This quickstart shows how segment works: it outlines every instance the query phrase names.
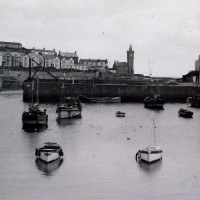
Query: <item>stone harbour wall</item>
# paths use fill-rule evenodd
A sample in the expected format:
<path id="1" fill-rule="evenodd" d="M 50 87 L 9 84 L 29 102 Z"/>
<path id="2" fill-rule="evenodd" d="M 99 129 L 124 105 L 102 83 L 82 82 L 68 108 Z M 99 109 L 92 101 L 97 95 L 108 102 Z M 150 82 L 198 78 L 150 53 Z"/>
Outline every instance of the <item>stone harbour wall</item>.
<path id="1" fill-rule="evenodd" d="M 185 102 L 188 96 L 196 95 L 200 94 L 200 86 L 186 86 L 178 85 L 174 86 L 156 85 L 141 85 L 119 84 L 112 84 L 84 83 L 86 82 L 80 83 L 67 83 L 65 82 L 63 91 L 61 88 L 63 85 L 63 81 L 58 82 L 54 80 L 49 81 L 45 80 L 41 80 L 38 85 L 35 81 L 34 85 L 33 98 L 35 101 L 37 97 L 37 92 L 38 90 L 39 102 L 59 102 L 61 98 L 61 93 L 65 96 L 84 96 L 95 97 L 106 96 L 113 97 L 118 96 L 122 97 L 122 102 L 142 102 L 145 97 L 155 95 L 153 94 L 158 94 L 162 95 L 166 102 Z M 23 84 L 23 98 L 24 102 L 31 102 L 32 91 L 31 88 L 31 82 L 26 80 Z"/>

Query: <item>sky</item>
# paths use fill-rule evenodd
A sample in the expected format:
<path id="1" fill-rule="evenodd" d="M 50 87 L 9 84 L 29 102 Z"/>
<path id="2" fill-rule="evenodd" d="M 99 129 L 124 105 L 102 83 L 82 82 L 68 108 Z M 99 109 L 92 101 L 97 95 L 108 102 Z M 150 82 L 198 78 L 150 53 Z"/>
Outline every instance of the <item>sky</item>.
<path id="1" fill-rule="evenodd" d="M 200 51 L 200 0 L 0 0 L 0 41 L 14 42 L 18 42 L 27 48 L 44 48 L 46 49 L 67 52 L 77 52 L 79 58 L 88 59 L 108 59 L 109 67 L 112 67 L 114 61 L 127 62 L 127 51 L 131 44 L 134 51 L 134 69 L 135 73 L 160 77 L 160 76 L 181 77 L 190 71 L 195 69 L 195 60 L 199 59 Z"/>

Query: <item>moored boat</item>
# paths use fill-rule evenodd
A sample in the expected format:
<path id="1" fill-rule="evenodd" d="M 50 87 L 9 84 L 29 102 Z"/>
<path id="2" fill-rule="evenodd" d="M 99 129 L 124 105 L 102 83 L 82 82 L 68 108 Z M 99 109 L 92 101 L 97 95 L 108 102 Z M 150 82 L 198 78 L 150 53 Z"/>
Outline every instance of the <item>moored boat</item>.
<path id="1" fill-rule="evenodd" d="M 37 77 L 37 103 L 34 104 L 33 98 L 34 86 L 34 80 L 32 80 L 31 88 L 32 92 L 31 101 L 31 105 L 29 105 L 29 107 L 28 111 L 24 111 L 22 115 L 22 119 L 23 127 L 24 130 L 29 130 L 34 129 L 36 130 L 42 128 L 47 128 L 48 120 L 48 116 L 46 112 L 46 109 L 42 110 L 39 107 L 39 97 L 38 93 L 39 87 L 39 81 Z"/>
<path id="2" fill-rule="evenodd" d="M 191 111 L 186 109 L 180 108 L 178 112 L 179 116 L 187 118 L 192 118 L 193 114 L 193 112 Z"/>
<path id="3" fill-rule="evenodd" d="M 187 99 L 187 103 L 190 103 L 191 107 L 200 107 L 200 95 L 195 96 L 189 97 Z"/>
<path id="4" fill-rule="evenodd" d="M 35 105 L 30 105 L 28 111 L 24 111 L 22 115 L 22 122 L 24 127 L 28 127 L 35 126 L 37 128 L 38 126 L 38 128 L 42 126 L 47 126 L 48 122 L 48 116 L 46 112 L 46 109 L 42 110 L 41 111 L 38 104 L 33 104 Z"/>
<path id="5" fill-rule="evenodd" d="M 47 163 L 58 159 L 59 158 L 61 158 L 62 159 L 64 154 L 62 149 L 60 145 L 58 143 L 52 142 L 47 142 L 43 144 L 38 148 L 36 148 L 35 153 L 36 157 L 42 160 Z"/>
<path id="6" fill-rule="evenodd" d="M 42 171 L 44 175 L 50 175 L 55 171 L 62 165 L 63 161 L 63 159 L 61 158 L 59 158 L 55 160 L 52 162 L 45 162 L 42 160 L 38 158 L 36 158 L 35 162 L 38 169 Z"/>
<path id="7" fill-rule="evenodd" d="M 121 103 L 121 97 L 91 97 L 81 96 L 81 98 L 84 102 L 93 103 Z"/>
<path id="8" fill-rule="evenodd" d="M 136 159 L 137 159 L 150 163 L 157 161 L 162 159 L 162 149 L 161 151 L 160 147 L 151 145 L 147 146 L 146 148 L 142 149 L 139 150 L 136 154 Z"/>
<path id="9" fill-rule="evenodd" d="M 138 150 L 138 152 L 136 154 L 136 161 L 139 160 L 139 161 L 143 161 L 149 163 L 151 163 L 162 159 L 162 149 L 156 145 L 156 141 L 155 130 L 156 126 L 155 128 L 155 122 L 153 118 L 153 137 L 154 135 L 153 139 L 154 145 L 150 145 L 150 144 L 145 148 Z M 151 140 L 151 135 L 150 138 Z"/>
<path id="10" fill-rule="evenodd" d="M 155 95 L 154 97 L 146 97 L 144 100 L 144 106 L 147 108 L 162 109 L 163 109 L 164 103 L 165 103 L 162 97 L 160 96 Z"/>
<path id="11" fill-rule="evenodd" d="M 95 97 L 97 98 L 92 98 L 91 101 L 93 103 L 121 103 L 121 97 Z"/>
<path id="12" fill-rule="evenodd" d="M 117 111 L 116 113 L 116 117 L 125 117 L 125 113 L 120 111 Z"/>
<path id="13" fill-rule="evenodd" d="M 60 119 L 75 118 L 79 118 L 81 117 L 82 107 L 82 106 L 79 100 L 73 97 L 67 97 L 66 99 L 65 97 L 65 102 L 62 104 L 58 105 L 57 109 L 56 110 L 57 115 L 58 113 L 58 118 Z"/>

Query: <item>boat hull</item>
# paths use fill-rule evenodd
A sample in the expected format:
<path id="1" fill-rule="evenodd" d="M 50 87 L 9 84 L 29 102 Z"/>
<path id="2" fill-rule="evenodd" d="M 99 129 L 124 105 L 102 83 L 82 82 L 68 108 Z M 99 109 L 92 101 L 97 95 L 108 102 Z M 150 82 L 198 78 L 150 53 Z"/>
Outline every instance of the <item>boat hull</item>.
<path id="1" fill-rule="evenodd" d="M 125 117 L 125 113 L 123 112 L 118 111 L 117 113 L 116 111 L 116 117 Z"/>
<path id="2" fill-rule="evenodd" d="M 121 103 L 121 97 L 112 97 L 114 98 L 108 97 L 100 97 L 98 98 L 93 98 L 91 99 L 91 103 Z"/>
<path id="3" fill-rule="evenodd" d="M 34 111 L 31 110 L 23 112 L 22 116 L 22 120 L 23 126 L 47 126 L 48 122 L 48 114 L 47 116 L 46 111 L 39 111 L 41 110 Z"/>
<path id="4" fill-rule="evenodd" d="M 37 157 L 38 158 L 43 161 L 47 163 L 51 162 L 58 159 L 58 158 L 62 159 L 63 155 L 63 153 L 62 149 L 57 143 L 53 143 L 47 142 L 48 143 L 44 143 L 40 148 L 36 148 L 35 154 Z"/>
<path id="5" fill-rule="evenodd" d="M 164 103 L 165 103 L 163 99 L 159 97 L 146 97 L 144 100 L 144 105 L 146 108 L 159 109 L 163 109 Z"/>
<path id="6" fill-rule="evenodd" d="M 191 104 L 191 107 L 198 107 L 199 109 L 200 105 L 200 98 L 198 95 L 197 97 L 195 96 L 193 97 L 189 97 L 187 98 L 187 102 Z"/>
<path id="7" fill-rule="evenodd" d="M 59 107 L 57 110 L 58 118 L 60 119 L 75 118 L 80 118 L 81 116 L 81 110 L 76 107 L 75 108 L 71 107 Z"/>
<path id="8" fill-rule="evenodd" d="M 140 159 L 140 160 L 150 163 L 157 161 L 162 159 L 162 151 L 155 152 L 151 152 L 141 151 L 141 150 L 137 153 L 139 153 L 138 155 Z"/>
<path id="9" fill-rule="evenodd" d="M 148 163 L 151 163 L 162 159 L 162 151 L 158 146 L 154 146 L 150 145 L 148 146 L 144 149 L 140 150 L 136 153 L 136 159 L 138 159 L 144 161 Z"/>
<path id="10" fill-rule="evenodd" d="M 121 97 L 94 97 L 80 96 L 80 98 L 81 98 L 83 102 L 92 103 L 121 103 Z"/>
<path id="11" fill-rule="evenodd" d="M 188 110 L 184 109 L 181 108 L 178 112 L 179 116 L 181 117 L 188 118 L 192 118 L 193 114 L 193 112 Z"/>
<path id="12" fill-rule="evenodd" d="M 35 119 L 32 119 L 28 118 L 30 119 L 24 118 L 22 121 L 25 126 L 26 125 L 47 125 L 48 121 L 48 116 L 39 116 Z"/>

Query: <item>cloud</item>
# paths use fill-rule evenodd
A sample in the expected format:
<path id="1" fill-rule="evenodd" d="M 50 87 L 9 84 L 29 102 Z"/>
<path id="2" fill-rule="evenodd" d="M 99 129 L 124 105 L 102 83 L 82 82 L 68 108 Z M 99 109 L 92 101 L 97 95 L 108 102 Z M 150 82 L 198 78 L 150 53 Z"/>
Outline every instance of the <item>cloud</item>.
<path id="1" fill-rule="evenodd" d="M 0 16 L 1 20 L 0 25 L 1 28 L 0 35 L 1 40 L 20 42 L 27 47 L 46 48 L 71 52 L 77 51 L 80 58 L 107 58 L 111 63 L 115 60 L 126 61 L 126 52 L 131 43 L 135 51 L 135 73 L 141 73 L 148 74 L 148 59 L 152 60 L 152 67 L 153 74 L 160 76 L 181 76 L 189 71 L 194 69 L 194 61 L 198 58 L 199 50 L 200 34 L 199 10 L 200 2 L 196 0 L 167 0 L 139 0 L 108 0 L 34 0 L 0 1 Z"/>

